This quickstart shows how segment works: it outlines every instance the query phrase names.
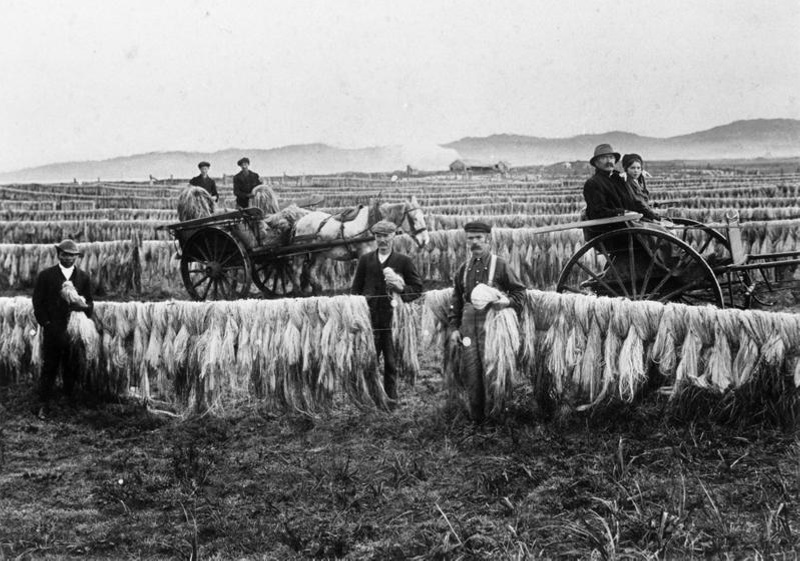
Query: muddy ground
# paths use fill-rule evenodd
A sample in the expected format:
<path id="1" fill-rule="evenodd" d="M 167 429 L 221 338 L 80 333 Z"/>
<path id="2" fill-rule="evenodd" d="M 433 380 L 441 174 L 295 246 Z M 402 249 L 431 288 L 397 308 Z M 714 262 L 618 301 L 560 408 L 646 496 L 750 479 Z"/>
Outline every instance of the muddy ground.
<path id="1" fill-rule="evenodd" d="M 274 415 L 250 403 L 222 417 L 209 415 L 179 420 L 153 414 L 134 402 L 59 403 L 45 422 L 31 413 L 36 406 L 31 387 L 0 388 L 0 559 L 57 559 L 77 557 L 95 559 L 518 559 L 551 558 L 601 559 L 750 558 L 795 558 L 800 546 L 800 443 L 795 432 L 774 426 L 711 423 L 701 414 L 677 418 L 659 397 L 592 415 L 573 415 L 556 421 L 533 406 L 529 388 L 521 386 L 505 415 L 481 427 L 472 426 L 458 405 L 448 401 L 435 366 L 428 363 L 415 388 L 403 387 L 403 405 L 395 413 L 364 412 L 344 407 L 324 416 Z"/>

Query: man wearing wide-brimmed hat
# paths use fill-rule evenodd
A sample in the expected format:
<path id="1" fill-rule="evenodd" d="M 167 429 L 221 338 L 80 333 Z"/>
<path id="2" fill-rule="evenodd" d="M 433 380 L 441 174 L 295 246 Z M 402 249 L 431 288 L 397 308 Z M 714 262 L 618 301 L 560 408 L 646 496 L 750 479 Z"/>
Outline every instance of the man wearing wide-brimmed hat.
<path id="1" fill-rule="evenodd" d="M 645 219 L 658 220 L 658 217 L 649 206 L 645 205 L 633 195 L 623 179 L 615 168 L 620 159 L 620 154 L 614 151 L 610 144 L 600 144 L 595 148 L 594 155 L 589 162 L 595 169 L 595 174 L 584 183 L 583 193 L 587 204 L 586 213 L 588 219 L 599 219 L 623 215 L 627 211 L 631 211 L 641 213 Z M 591 230 L 595 233 L 599 233 L 624 226 L 623 223 L 610 225 L 606 227 L 596 227 Z"/>
<path id="2" fill-rule="evenodd" d="M 392 249 L 398 225 L 386 220 L 381 220 L 373 225 L 371 229 L 377 244 L 377 249 L 361 256 L 352 282 L 351 293 L 365 296 L 370 310 L 371 320 L 378 359 L 383 355 L 384 363 L 384 388 L 390 400 L 390 407 L 394 408 L 397 404 L 397 372 L 392 334 L 393 305 L 396 297 L 407 303 L 421 296 L 422 281 L 411 258 Z"/>
<path id="3" fill-rule="evenodd" d="M 190 181 L 190 185 L 204 188 L 212 197 L 216 203 L 219 199 L 219 197 L 215 181 L 209 176 L 210 163 L 206 161 L 202 161 L 198 165 L 200 172 L 198 176 L 193 177 Z"/>
<path id="4" fill-rule="evenodd" d="M 32 300 L 35 317 L 42 330 L 42 364 L 39 391 L 39 398 L 41 403 L 40 416 L 46 415 L 58 371 L 61 367 L 64 394 L 70 397 L 76 380 L 76 373 L 71 355 L 71 346 L 67 336 L 67 326 L 71 312 L 80 311 L 91 317 L 93 310 L 93 302 L 89 277 L 86 273 L 75 266 L 76 259 L 81 255 L 76 243 L 69 238 L 55 246 L 57 252 L 58 264 L 40 272 L 36 278 Z M 62 287 L 66 281 L 72 282 L 77 292 L 86 301 L 86 306 L 68 303 L 62 296 Z"/>
<path id="5" fill-rule="evenodd" d="M 449 345 L 461 345 L 461 360 L 458 368 L 460 381 L 466 390 L 470 415 L 475 423 L 483 423 L 487 407 L 485 377 L 485 346 L 486 332 L 485 323 L 490 306 L 499 309 L 511 306 L 518 314 L 522 308 L 525 297 L 525 287 L 504 259 L 491 252 L 491 226 L 482 222 L 469 222 L 464 227 L 470 258 L 457 270 L 454 280 L 454 288 L 448 318 L 451 331 Z M 497 296 L 492 303 L 485 306 L 475 300 L 479 296 L 475 289 L 493 292 Z"/>
<path id="6" fill-rule="evenodd" d="M 236 200 L 237 208 L 243 209 L 250 206 L 250 199 L 254 198 L 253 191 L 262 182 L 258 174 L 249 169 L 250 161 L 248 157 L 242 157 L 236 163 L 242 170 L 233 177 L 233 189 Z"/>

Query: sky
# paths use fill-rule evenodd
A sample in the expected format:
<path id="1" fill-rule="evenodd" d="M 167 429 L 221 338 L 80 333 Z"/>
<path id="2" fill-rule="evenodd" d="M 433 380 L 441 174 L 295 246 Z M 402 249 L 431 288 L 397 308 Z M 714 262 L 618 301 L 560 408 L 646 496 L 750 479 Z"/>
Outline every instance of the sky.
<path id="1" fill-rule="evenodd" d="M 154 151 L 180 150 L 208 152 L 226 148 L 266 148 L 317 142 L 348 148 L 382 145 L 432 146 L 465 137 L 504 133 L 557 137 L 621 130 L 660 138 L 707 129 L 743 118 L 800 118 L 800 2 L 793 0 L 656 1 L 537 0 L 418 0 L 220 1 L 203 0 L 71 1 L 0 0 L 0 172 L 70 160 L 94 160 Z"/>

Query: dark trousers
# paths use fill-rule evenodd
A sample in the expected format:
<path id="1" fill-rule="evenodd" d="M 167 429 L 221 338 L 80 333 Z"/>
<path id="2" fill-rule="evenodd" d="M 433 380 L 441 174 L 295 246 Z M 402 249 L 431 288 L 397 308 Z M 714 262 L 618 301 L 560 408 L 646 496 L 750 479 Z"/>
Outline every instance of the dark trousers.
<path id="1" fill-rule="evenodd" d="M 462 347 L 461 354 L 460 373 L 467 395 L 470 416 L 477 423 L 482 423 L 485 417 L 486 401 L 486 395 L 484 379 L 484 358 L 486 333 L 485 324 L 487 310 L 477 310 L 469 303 L 465 303 L 462 315 L 461 336 L 470 338 L 470 345 Z"/>
<path id="2" fill-rule="evenodd" d="M 393 345 L 391 328 L 374 328 L 374 339 L 378 362 L 382 354 L 384 361 L 384 388 L 387 395 L 390 399 L 397 400 L 397 374 L 395 360 L 395 354 Z"/>
<path id="3" fill-rule="evenodd" d="M 51 399 L 57 375 L 60 367 L 62 374 L 63 391 L 67 395 L 71 395 L 77 376 L 77 372 L 72 354 L 70 345 L 65 327 L 56 326 L 44 328 L 42 344 L 42 365 L 40 381 L 39 396 L 40 401 L 45 402 Z"/>

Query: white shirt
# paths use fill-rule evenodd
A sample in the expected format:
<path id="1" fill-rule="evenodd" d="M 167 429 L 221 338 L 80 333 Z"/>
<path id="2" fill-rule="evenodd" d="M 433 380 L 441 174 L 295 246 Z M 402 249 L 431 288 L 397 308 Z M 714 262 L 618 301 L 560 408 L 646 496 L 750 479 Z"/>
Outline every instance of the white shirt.
<path id="1" fill-rule="evenodd" d="M 70 280 L 73 274 L 75 267 L 74 265 L 68 268 L 63 267 L 59 262 L 59 267 L 64 277 L 68 280 Z"/>
<path id="2" fill-rule="evenodd" d="M 377 256 L 380 263 L 382 264 L 386 262 L 391 255 L 391 251 L 390 253 L 384 255 L 379 252 L 377 252 Z"/>

